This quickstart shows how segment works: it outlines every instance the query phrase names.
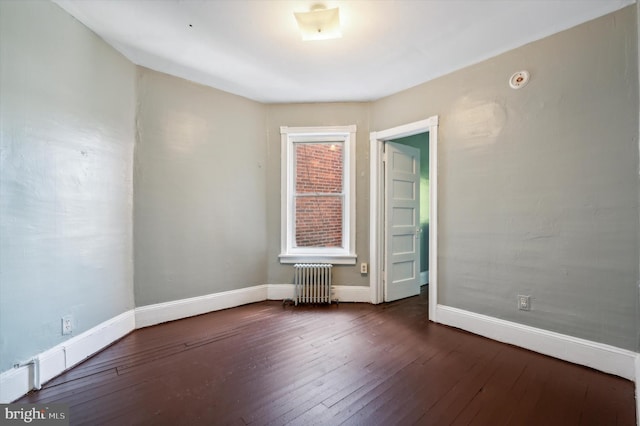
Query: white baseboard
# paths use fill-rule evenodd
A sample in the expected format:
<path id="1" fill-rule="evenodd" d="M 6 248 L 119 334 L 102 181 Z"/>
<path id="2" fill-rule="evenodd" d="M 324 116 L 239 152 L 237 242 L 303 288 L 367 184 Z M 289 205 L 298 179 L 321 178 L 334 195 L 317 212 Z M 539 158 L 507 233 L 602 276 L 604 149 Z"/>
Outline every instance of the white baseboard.
<path id="1" fill-rule="evenodd" d="M 106 321 L 35 356 L 25 365 L 3 372 L 0 376 L 0 403 L 9 403 L 19 398 L 31 390 L 48 381 L 119 339 L 135 329 L 135 322 L 134 311 L 130 310 Z"/>
<path id="2" fill-rule="evenodd" d="M 278 300 L 293 299 L 295 293 L 295 289 L 294 284 L 267 284 L 267 300 Z"/>
<path id="3" fill-rule="evenodd" d="M 599 370 L 609 374 L 613 374 L 638 383 L 640 363 L 637 353 L 612 346 L 520 324 L 442 305 L 437 305 L 437 314 L 438 322 L 461 329 L 502 342 L 511 344 L 560 359 Z"/>
<path id="4" fill-rule="evenodd" d="M 135 318 L 136 328 L 141 328 L 179 319 L 256 302 L 267 300 L 268 290 L 267 285 L 259 285 L 241 289 L 222 292 L 168 302 L 144 306 L 135 309 Z"/>
<path id="5" fill-rule="evenodd" d="M 370 291 L 369 287 L 357 286 L 333 285 L 332 288 L 332 299 L 341 302 L 362 302 L 369 303 L 371 302 Z M 267 300 L 276 300 L 293 299 L 295 292 L 295 288 L 294 284 L 267 284 Z"/>
<path id="6" fill-rule="evenodd" d="M 294 297 L 294 284 L 266 284 L 246 288 L 173 301 L 144 306 L 135 309 L 135 318 L 136 328 L 141 328 L 179 319 L 265 300 L 282 300 Z M 333 286 L 333 297 L 341 302 L 370 302 L 370 296 L 369 287 L 357 286 Z"/>
<path id="7" fill-rule="evenodd" d="M 64 349 L 66 369 L 75 365 L 126 335 L 135 329 L 135 318 L 133 310 L 130 310 L 98 325 L 90 330 L 60 345 Z M 44 360 L 41 360 L 41 374 L 44 379 L 49 380 L 60 373 L 57 371 L 49 371 L 48 367 Z"/>
<path id="8" fill-rule="evenodd" d="M 422 271 L 424 272 L 420 272 L 420 286 L 425 285 L 429 283 L 429 272 L 427 271 Z"/>
<path id="9" fill-rule="evenodd" d="M 371 297 L 370 288 L 367 286 L 347 286 L 337 285 L 333 286 L 334 292 L 334 297 L 340 302 L 358 302 L 371 303 Z"/>
<path id="10" fill-rule="evenodd" d="M 22 367 L 13 368 L 0 374 L 0 403 L 6 404 L 14 401 L 34 388 L 32 375 L 31 372 L 33 368 L 31 365 L 21 366 Z"/>

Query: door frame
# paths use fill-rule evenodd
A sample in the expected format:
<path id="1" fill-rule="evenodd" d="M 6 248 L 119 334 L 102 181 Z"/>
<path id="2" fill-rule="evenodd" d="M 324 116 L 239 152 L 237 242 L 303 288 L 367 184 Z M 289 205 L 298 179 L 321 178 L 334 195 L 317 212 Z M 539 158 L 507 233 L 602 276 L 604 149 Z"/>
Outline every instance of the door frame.
<path id="1" fill-rule="evenodd" d="M 437 197 L 438 160 L 437 156 L 438 124 L 438 115 L 429 118 L 376 132 L 370 132 L 370 266 L 370 291 L 371 303 L 376 304 L 384 302 L 384 275 L 382 271 L 384 251 L 383 239 L 384 235 L 384 209 L 383 154 L 384 143 L 391 140 L 426 132 L 429 132 L 429 186 L 430 190 L 429 227 L 429 320 L 436 322 L 437 288 L 438 281 L 437 228 L 438 218 Z"/>

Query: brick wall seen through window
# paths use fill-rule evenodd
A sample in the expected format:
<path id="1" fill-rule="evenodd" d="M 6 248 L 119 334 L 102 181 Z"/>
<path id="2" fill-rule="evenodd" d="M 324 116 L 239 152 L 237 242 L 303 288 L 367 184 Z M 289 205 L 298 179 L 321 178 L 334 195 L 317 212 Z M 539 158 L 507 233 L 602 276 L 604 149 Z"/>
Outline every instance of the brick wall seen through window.
<path id="1" fill-rule="evenodd" d="M 298 143 L 295 148 L 295 242 L 297 247 L 343 247 L 343 169 L 343 143 Z"/>

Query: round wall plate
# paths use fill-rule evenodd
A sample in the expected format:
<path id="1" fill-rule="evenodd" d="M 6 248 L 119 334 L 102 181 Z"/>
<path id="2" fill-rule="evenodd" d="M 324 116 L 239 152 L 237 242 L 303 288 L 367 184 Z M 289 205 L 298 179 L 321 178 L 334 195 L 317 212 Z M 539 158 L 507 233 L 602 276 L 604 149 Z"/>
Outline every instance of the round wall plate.
<path id="1" fill-rule="evenodd" d="M 510 77 L 509 82 L 510 87 L 514 89 L 518 89 L 524 87 L 528 83 L 530 75 L 528 71 L 522 70 L 524 71 L 519 71 L 515 73 Z"/>

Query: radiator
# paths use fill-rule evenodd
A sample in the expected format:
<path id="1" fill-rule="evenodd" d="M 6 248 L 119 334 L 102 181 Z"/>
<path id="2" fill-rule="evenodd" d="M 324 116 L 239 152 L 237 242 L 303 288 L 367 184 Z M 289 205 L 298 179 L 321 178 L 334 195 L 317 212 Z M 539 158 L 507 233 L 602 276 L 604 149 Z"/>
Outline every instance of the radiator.
<path id="1" fill-rule="evenodd" d="M 299 303 L 331 303 L 331 273 L 333 264 L 294 264 L 295 276 L 294 275 L 295 292 L 294 302 L 296 306 Z"/>

